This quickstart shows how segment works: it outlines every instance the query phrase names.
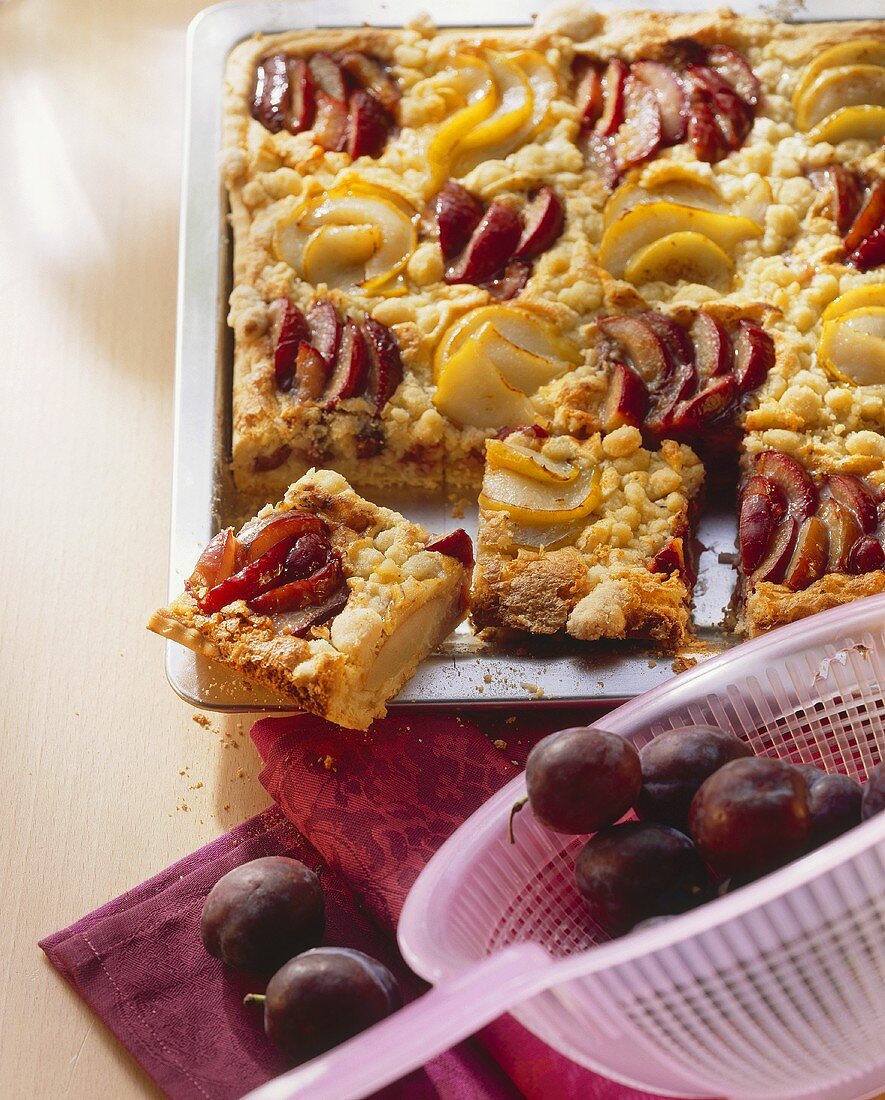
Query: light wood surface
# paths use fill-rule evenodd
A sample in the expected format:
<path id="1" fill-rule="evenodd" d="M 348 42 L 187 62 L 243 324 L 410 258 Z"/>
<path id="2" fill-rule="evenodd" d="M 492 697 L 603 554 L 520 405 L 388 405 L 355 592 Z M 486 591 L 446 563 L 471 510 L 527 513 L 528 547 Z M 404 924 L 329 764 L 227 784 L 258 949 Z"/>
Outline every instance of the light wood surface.
<path id="1" fill-rule="evenodd" d="M 201 0 L 11 0 L 0 4 L 0 388 L 0 498 L 6 526 L 0 541 L 2 764 L 0 895 L 0 1098 L 159 1096 L 156 1088 L 43 958 L 36 942 L 247 818 L 269 802 L 257 780 L 258 758 L 247 737 L 250 719 L 213 720 L 204 730 L 164 681 L 161 640 L 145 631 L 146 614 L 165 598 L 171 466 L 172 398 L 178 220 L 186 28 Z"/>

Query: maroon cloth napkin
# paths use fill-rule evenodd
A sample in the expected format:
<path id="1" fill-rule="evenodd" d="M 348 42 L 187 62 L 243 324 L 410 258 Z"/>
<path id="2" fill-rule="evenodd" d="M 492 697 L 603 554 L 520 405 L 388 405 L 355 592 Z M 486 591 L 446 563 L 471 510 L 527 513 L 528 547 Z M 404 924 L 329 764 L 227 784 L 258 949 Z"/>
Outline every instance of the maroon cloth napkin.
<path id="1" fill-rule="evenodd" d="M 397 976 L 409 1001 L 426 988 L 405 966 L 392 941 L 372 924 L 343 879 L 274 807 L 175 864 L 153 878 L 39 943 L 53 964 L 169 1097 L 232 1100 L 288 1068 L 264 1036 L 261 1011 L 242 1006 L 244 993 L 263 988 L 263 983 L 229 971 L 203 949 L 199 935 L 200 914 L 206 893 L 220 876 L 236 865 L 264 855 L 281 854 L 300 859 L 321 873 L 327 901 L 326 943 L 356 947 L 385 962 Z M 378 1095 L 386 1100 L 519 1100 L 518 1092 L 476 1042 L 463 1044 Z"/>
<path id="2" fill-rule="evenodd" d="M 535 708 L 530 735 L 504 711 L 484 712 L 481 728 L 456 716 L 432 711 L 402 712 L 375 723 L 367 735 L 344 730 L 311 716 L 258 721 L 250 733 L 265 763 L 260 780 L 288 818 L 307 836 L 331 868 L 339 872 L 381 928 L 393 935 L 405 897 L 424 865 L 461 822 L 519 771 L 532 744 L 550 731 L 598 719 L 604 711 L 585 707 L 580 710 Z M 528 1100 L 549 1100 L 552 1096 L 588 1100 L 649 1100 L 648 1094 L 622 1086 L 582 1068 L 553 1051 L 508 1015 L 482 1030 L 478 1038 Z"/>

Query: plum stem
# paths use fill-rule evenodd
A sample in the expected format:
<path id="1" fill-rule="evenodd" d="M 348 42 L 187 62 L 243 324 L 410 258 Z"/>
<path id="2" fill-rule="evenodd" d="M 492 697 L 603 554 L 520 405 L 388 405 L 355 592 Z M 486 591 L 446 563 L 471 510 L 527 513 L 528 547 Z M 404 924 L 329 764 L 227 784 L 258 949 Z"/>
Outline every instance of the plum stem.
<path id="1" fill-rule="evenodd" d="M 510 812 L 508 826 L 509 838 L 510 844 L 515 844 L 515 838 L 513 828 L 514 819 L 516 815 L 528 801 L 528 797 L 527 796 L 514 803 Z"/>
<path id="2" fill-rule="evenodd" d="M 255 1004 L 263 1005 L 266 1000 L 266 995 L 250 993 L 243 998 L 243 1004 L 247 1006 Z"/>

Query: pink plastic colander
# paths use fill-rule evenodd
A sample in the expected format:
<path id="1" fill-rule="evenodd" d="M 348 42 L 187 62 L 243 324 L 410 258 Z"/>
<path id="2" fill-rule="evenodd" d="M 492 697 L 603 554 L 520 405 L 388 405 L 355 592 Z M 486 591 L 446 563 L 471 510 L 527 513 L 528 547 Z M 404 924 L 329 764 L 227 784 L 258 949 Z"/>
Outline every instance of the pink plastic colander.
<path id="1" fill-rule="evenodd" d="M 584 839 L 556 835 L 537 824 L 527 807 L 515 821 L 516 844 L 508 841 L 508 810 L 526 791 L 521 775 L 478 810 L 439 851 L 413 886 L 400 919 L 399 940 L 405 959 L 437 988 L 373 1029 L 249 1094 L 251 1100 L 356 1100 L 399 1078 L 507 1011 L 545 1042 L 576 1062 L 631 1086 L 666 1095 L 727 1097 L 744 1100 L 860 1100 L 885 1088 L 885 812 L 774 874 L 657 927 L 597 945 L 573 879 L 574 859 Z M 885 596 L 875 596 L 803 621 L 721 654 L 612 712 L 600 724 L 641 746 L 669 728 L 688 723 L 712 723 L 740 735 L 757 753 L 843 772 L 861 782 L 885 754 Z"/>

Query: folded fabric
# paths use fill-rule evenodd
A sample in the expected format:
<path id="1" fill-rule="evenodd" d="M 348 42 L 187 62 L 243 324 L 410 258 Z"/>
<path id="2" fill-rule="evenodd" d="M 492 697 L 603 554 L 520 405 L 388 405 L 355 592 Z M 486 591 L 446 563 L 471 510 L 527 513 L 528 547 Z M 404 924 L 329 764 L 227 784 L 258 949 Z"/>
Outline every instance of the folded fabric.
<path id="1" fill-rule="evenodd" d="M 250 733 L 265 763 L 260 780 L 288 818 L 307 837 L 330 866 L 339 872 L 381 928 L 386 929 L 392 938 L 405 897 L 424 865 L 461 822 L 520 770 L 533 743 L 550 731 L 595 720 L 605 711 L 586 707 L 580 709 L 534 708 L 530 728 L 523 710 L 517 719 L 503 711 L 485 711 L 475 724 L 439 711 L 401 712 L 375 723 L 367 734 L 351 733 L 310 715 L 261 720 Z M 575 1098 L 582 1100 L 648 1100 L 648 1096 L 583 1069 L 550 1049 L 508 1015 L 481 1031 L 479 1039 L 528 1100 Z"/>
<path id="2" fill-rule="evenodd" d="M 40 941 L 48 958 L 168 1096 L 190 1100 L 232 1100 L 288 1068 L 264 1035 L 261 1012 L 242 1005 L 244 993 L 263 988 L 263 983 L 232 972 L 204 950 L 198 931 L 204 897 L 216 880 L 233 867 L 260 856 L 280 854 L 299 859 L 321 873 L 327 904 L 326 943 L 353 946 L 381 960 L 395 972 L 408 1001 L 426 988 L 405 966 L 390 938 L 380 933 L 358 904 L 343 878 L 327 866 L 311 844 L 273 807 L 65 929 Z M 386 1100 L 518 1100 L 517 1090 L 476 1043 L 464 1043 L 378 1095 Z"/>

